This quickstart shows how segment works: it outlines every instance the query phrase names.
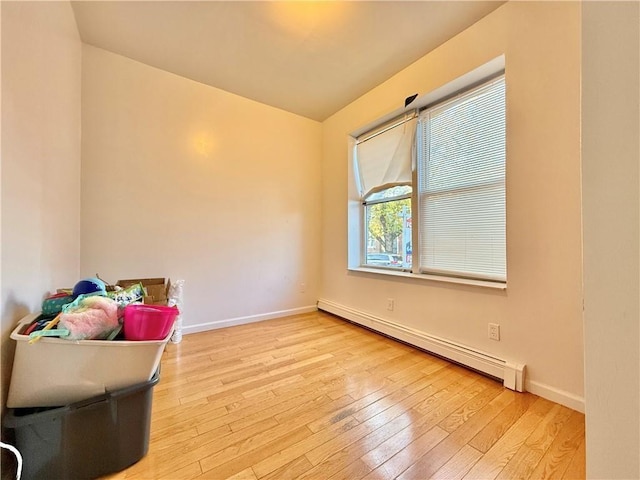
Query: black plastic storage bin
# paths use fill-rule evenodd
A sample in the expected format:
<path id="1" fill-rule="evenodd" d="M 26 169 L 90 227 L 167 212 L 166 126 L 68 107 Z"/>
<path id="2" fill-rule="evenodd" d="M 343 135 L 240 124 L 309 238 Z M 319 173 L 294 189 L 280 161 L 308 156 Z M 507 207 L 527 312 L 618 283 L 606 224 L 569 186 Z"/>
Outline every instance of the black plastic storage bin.
<path id="1" fill-rule="evenodd" d="M 16 446 L 23 456 L 23 479 L 49 478 L 54 479 L 90 479 L 122 470 L 140 460 L 148 451 L 153 388 L 160 379 L 157 371 L 151 380 L 58 408 L 30 408 L 8 409 L 3 420 L 4 427 L 14 430 Z"/>

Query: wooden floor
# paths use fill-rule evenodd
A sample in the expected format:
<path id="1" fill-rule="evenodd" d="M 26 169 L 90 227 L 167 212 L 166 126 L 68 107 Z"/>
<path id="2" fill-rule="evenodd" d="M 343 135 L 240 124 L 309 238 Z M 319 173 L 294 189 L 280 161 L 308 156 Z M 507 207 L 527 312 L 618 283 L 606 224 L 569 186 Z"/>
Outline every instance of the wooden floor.
<path id="1" fill-rule="evenodd" d="M 169 344 L 163 356 L 160 382 L 155 388 L 149 454 L 136 464 L 108 479 L 191 479 L 295 479 L 495 479 L 585 478 L 584 415 L 534 395 L 511 392 L 492 380 L 324 313 L 318 312 L 185 336 L 179 345 Z"/>

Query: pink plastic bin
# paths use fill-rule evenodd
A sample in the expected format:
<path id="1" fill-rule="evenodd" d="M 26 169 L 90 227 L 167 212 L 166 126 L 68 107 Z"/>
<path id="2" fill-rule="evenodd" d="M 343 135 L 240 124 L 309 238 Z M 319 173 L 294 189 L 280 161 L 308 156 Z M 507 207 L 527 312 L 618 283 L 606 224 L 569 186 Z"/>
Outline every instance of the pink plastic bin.
<path id="1" fill-rule="evenodd" d="M 152 305 L 133 304 L 125 306 L 124 315 L 124 335 L 126 340 L 159 340 L 163 339 L 168 335 L 179 312 L 178 307 L 171 307 L 156 305 Z"/>

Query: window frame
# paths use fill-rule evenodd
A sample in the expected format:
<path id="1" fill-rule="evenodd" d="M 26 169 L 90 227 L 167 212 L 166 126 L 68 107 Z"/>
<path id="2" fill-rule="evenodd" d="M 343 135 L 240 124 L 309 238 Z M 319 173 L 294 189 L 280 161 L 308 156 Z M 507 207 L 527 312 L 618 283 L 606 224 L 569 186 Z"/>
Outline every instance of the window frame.
<path id="1" fill-rule="evenodd" d="M 434 272 L 420 273 L 418 251 L 420 228 L 415 222 L 419 220 L 418 173 L 416 154 L 414 147 L 412 167 L 411 199 L 412 231 L 412 260 L 411 269 L 370 265 L 366 265 L 367 244 L 367 235 L 366 202 L 350 189 L 349 231 L 348 271 L 366 274 L 381 274 L 413 279 L 467 285 L 506 290 L 507 286 L 506 279 L 480 278 L 469 278 Z M 353 132 L 349 137 L 349 156 L 353 166 L 355 162 L 356 139 L 371 133 L 392 122 L 394 118 L 415 111 L 418 115 L 424 111 L 444 104 L 472 91 L 483 84 L 489 83 L 502 76 L 506 78 L 504 54 L 462 76 L 451 81 L 425 95 L 419 97 L 410 108 L 399 109 Z M 507 202 L 506 195 L 507 185 L 505 172 L 505 211 Z M 353 200 L 357 200 L 357 210 L 355 205 Z M 399 200 L 395 196 L 391 201 Z M 350 170 L 350 177 L 355 173 Z M 356 211 L 358 218 L 353 217 Z"/>

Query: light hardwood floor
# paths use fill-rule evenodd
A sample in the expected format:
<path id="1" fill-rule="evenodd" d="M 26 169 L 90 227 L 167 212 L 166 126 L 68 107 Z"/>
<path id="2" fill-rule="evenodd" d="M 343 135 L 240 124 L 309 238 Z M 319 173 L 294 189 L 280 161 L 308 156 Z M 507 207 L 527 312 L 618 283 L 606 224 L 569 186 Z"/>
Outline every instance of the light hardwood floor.
<path id="1" fill-rule="evenodd" d="M 160 383 L 155 387 L 149 453 L 134 466 L 106 478 L 232 479 L 494 479 L 585 478 L 584 415 L 534 395 L 511 392 L 492 380 L 322 312 L 318 312 L 185 336 L 179 345 L 169 344 L 163 356 Z"/>

